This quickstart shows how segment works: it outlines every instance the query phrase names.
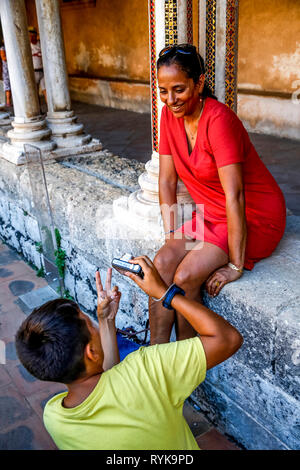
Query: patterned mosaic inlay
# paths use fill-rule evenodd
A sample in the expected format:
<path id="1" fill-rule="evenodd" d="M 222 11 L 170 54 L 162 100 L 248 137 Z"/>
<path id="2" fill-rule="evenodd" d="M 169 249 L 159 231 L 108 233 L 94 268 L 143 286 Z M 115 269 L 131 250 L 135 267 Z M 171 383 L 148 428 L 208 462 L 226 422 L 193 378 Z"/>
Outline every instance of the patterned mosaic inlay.
<path id="1" fill-rule="evenodd" d="M 178 36 L 177 31 L 178 33 L 177 26 L 177 0 L 166 0 L 165 3 L 165 42 L 166 46 L 169 45 L 177 44 Z"/>
<path id="2" fill-rule="evenodd" d="M 215 92 L 215 68 L 216 46 L 216 0 L 207 0 L 206 5 L 206 56 L 205 60 L 206 70 L 206 78 L 207 82 L 213 93 Z"/>
<path id="3" fill-rule="evenodd" d="M 226 54 L 225 77 L 225 102 L 231 109 L 236 110 L 236 90 L 237 82 L 236 84 L 237 70 L 237 56 L 238 22 L 238 0 L 227 0 L 226 15 Z"/>
<path id="4" fill-rule="evenodd" d="M 189 44 L 193 44 L 193 0 L 187 0 L 187 41 Z"/>
<path id="5" fill-rule="evenodd" d="M 159 137 L 158 126 L 158 118 L 157 95 L 157 84 L 156 61 L 156 49 L 155 32 L 156 34 L 155 25 L 155 0 L 149 0 L 150 34 L 150 69 L 151 91 L 151 97 L 152 119 L 152 147 L 153 151 L 158 152 L 158 141 Z"/>

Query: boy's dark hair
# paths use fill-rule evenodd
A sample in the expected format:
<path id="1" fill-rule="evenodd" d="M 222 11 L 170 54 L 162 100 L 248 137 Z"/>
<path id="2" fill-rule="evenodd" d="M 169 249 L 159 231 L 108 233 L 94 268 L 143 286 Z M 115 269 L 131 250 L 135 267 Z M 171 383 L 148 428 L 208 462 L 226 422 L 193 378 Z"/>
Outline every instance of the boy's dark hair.
<path id="1" fill-rule="evenodd" d="M 204 61 L 200 54 L 197 52 L 196 47 L 194 52 L 189 54 L 183 54 L 179 52 L 175 46 L 166 53 L 158 58 L 157 63 L 157 70 L 164 65 L 169 66 L 175 64 L 184 72 L 186 73 L 188 77 L 193 79 L 194 83 L 197 83 L 201 75 L 205 74 L 205 68 Z M 209 97 L 217 100 L 217 96 L 213 95 L 212 91 L 206 82 L 205 83 L 202 95 L 203 98 Z"/>
<path id="2" fill-rule="evenodd" d="M 85 370 L 84 359 L 84 350 L 91 337 L 90 333 L 84 320 L 79 317 L 80 310 L 78 306 L 75 302 L 61 298 L 47 302 L 40 307 L 33 310 L 32 312 L 19 328 L 16 335 L 16 348 L 18 356 L 22 364 L 32 375 L 41 380 L 65 383 L 70 383 L 80 377 Z"/>

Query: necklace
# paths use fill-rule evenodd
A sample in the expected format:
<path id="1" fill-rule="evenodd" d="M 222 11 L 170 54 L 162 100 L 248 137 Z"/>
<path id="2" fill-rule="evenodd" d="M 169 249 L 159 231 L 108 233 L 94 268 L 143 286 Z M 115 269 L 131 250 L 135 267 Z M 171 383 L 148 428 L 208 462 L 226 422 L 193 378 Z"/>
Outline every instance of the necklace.
<path id="1" fill-rule="evenodd" d="M 198 118 L 197 119 L 197 124 L 196 131 L 193 133 L 191 132 L 189 127 L 186 121 L 184 121 L 184 125 L 185 129 L 187 132 L 192 141 L 194 140 L 197 135 L 198 128 L 198 124 L 202 114 L 204 106 L 204 101 L 202 101 L 202 105 L 200 113 Z"/>

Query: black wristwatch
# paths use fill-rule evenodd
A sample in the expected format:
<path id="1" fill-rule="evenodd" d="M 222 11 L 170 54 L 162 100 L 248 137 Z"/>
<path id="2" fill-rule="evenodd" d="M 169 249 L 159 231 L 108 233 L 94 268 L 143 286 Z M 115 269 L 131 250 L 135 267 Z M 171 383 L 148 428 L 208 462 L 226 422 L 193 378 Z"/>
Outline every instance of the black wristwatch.
<path id="1" fill-rule="evenodd" d="M 166 309 L 172 310 L 173 308 L 171 305 L 173 298 L 176 294 L 180 294 L 184 296 L 185 296 L 185 291 L 175 284 L 174 284 L 169 291 L 168 291 L 164 300 L 162 303 L 163 307 L 168 308 Z"/>

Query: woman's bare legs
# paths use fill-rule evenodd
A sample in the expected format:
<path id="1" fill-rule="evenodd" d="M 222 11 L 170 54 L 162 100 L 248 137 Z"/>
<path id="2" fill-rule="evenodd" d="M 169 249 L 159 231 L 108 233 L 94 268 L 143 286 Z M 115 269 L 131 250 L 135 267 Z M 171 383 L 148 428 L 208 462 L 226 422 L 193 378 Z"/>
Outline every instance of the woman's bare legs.
<path id="1" fill-rule="evenodd" d="M 174 276 L 173 281 L 185 291 L 187 298 L 202 302 L 200 291 L 202 284 L 206 281 L 210 274 L 220 267 L 228 263 L 228 255 L 220 248 L 212 244 L 204 242 L 196 244 L 194 248 L 188 252 L 178 266 Z M 196 333 L 189 323 L 179 314 L 176 313 L 176 318 L 175 320 L 177 340 L 183 340 L 195 336 Z"/>
<path id="2" fill-rule="evenodd" d="M 174 282 L 179 286 L 184 289 L 187 297 L 201 302 L 200 289 L 202 284 L 207 280 L 208 276 L 218 268 L 228 262 L 228 255 L 220 248 L 212 244 L 195 241 L 193 249 L 187 250 L 187 246 L 191 246 L 192 241 L 185 239 L 179 240 L 169 240 L 158 252 L 154 260 L 155 265 L 164 281 L 169 285 Z M 151 336 L 151 344 L 157 344 L 169 342 L 172 327 L 175 321 L 177 340 L 193 337 L 196 333 L 189 323 L 180 315 L 163 307 L 161 302 L 156 302 L 149 298 L 149 320 Z"/>
<path id="3" fill-rule="evenodd" d="M 186 246 L 187 239 L 183 238 L 184 239 L 174 239 L 168 240 L 158 252 L 153 261 L 161 276 L 167 285 L 172 285 L 174 275 L 179 264 L 187 253 Z M 175 312 L 164 308 L 161 302 L 155 302 L 150 296 L 149 301 L 149 314 L 150 336 L 151 344 L 157 344 L 169 342 L 171 332 L 175 317 Z"/>

